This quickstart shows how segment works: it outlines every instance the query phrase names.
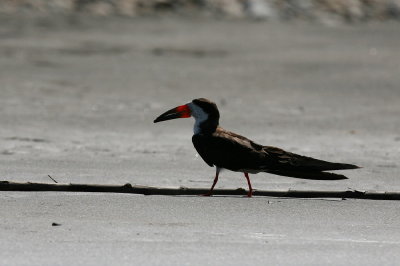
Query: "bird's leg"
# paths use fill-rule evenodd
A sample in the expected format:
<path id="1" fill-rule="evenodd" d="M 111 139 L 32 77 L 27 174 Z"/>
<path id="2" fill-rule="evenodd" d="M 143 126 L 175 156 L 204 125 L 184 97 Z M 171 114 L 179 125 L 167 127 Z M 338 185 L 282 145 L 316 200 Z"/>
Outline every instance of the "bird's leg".
<path id="1" fill-rule="evenodd" d="M 248 173 L 245 172 L 244 174 L 247 180 L 248 185 L 249 189 L 248 195 L 246 196 L 251 197 L 252 197 L 252 194 L 253 192 L 250 180 Z"/>
<path id="2" fill-rule="evenodd" d="M 218 181 L 219 173 L 221 169 L 222 168 L 216 167 L 216 175 L 213 182 L 212 186 L 208 193 L 204 194 L 204 196 L 211 196 L 214 188 L 216 184 Z"/>

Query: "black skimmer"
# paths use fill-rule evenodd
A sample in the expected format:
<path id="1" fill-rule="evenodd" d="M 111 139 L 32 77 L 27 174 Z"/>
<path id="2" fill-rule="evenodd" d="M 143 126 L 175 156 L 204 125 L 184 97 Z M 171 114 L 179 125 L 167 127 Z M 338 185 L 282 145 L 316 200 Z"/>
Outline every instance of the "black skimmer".
<path id="1" fill-rule="evenodd" d="M 204 98 L 198 98 L 187 104 L 176 107 L 164 113 L 155 119 L 153 123 L 179 118 L 183 118 L 194 117 L 195 121 L 192 141 L 198 153 L 207 164 L 212 167 L 216 166 L 216 174 L 211 188 L 207 195 L 211 195 L 218 180 L 219 174 L 221 169 L 226 169 L 238 172 L 243 172 L 247 180 L 249 190 L 248 197 L 252 196 L 253 191 L 248 173 L 255 174 L 261 172 L 265 172 L 278 175 L 305 179 L 326 180 L 331 180 L 348 179 L 343 175 L 330 173 L 324 171 L 352 169 L 360 168 L 358 166 L 351 164 L 329 162 L 288 152 L 276 147 L 260 145 L 242 136 L 226 130 L 219 126 L 219 121 L 220 115 L 216 104 Z"/>

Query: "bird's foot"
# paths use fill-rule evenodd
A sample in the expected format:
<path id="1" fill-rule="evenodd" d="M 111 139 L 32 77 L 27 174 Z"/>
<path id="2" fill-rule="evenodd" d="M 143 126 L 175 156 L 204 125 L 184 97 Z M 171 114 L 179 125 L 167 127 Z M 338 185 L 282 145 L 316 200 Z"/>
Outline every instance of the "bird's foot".
<path id="1" fill-rule="evenodd" d="M 212 193 L 205 193 L 207 194 L 203 194 L 200 196 L 208 197 L 212 196 Z"/>

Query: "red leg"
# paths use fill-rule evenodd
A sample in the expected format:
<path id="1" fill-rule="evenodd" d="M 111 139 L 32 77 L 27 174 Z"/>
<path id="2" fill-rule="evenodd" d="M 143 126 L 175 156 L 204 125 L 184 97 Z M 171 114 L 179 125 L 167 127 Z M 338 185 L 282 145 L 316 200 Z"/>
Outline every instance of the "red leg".
<path id="1" fill-rule="evenodd" d="M 245 177 L 246 177 L 249 189 L 248 195 L 246 196 L 251 197 L 252 197 L 252 194 L 253 192 L 250 180 L 248 173 L 244 173 Z"/>
<path id="2" fill-rule="evenodd" d="M 214 188 L 215 186 L 218 181 L 219 171 L 220 173 L 220 169 L 218 166 L 216 169 L 216 175 L 213 182 L 212 186 L 209 192 L 204 195 L 205 196 L 211 196 Z"/>

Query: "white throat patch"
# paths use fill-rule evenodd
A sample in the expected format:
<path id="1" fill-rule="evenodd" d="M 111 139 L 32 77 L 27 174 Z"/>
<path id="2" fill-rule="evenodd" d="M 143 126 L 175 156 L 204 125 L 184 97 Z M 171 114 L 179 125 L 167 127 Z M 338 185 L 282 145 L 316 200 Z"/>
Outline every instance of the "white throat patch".
<path id="1" fill-rule="evenodd" d="M 191 115 L 193 116 L 195 120 L 194 129 L 194 134 L 199 134 L 201 131 L 200 124 L 208 119 L 208 114 L 205 112 L 204 112 L 202 108 L 193 103 L 189 103 L 188 105 L 191 111 Z"/>

